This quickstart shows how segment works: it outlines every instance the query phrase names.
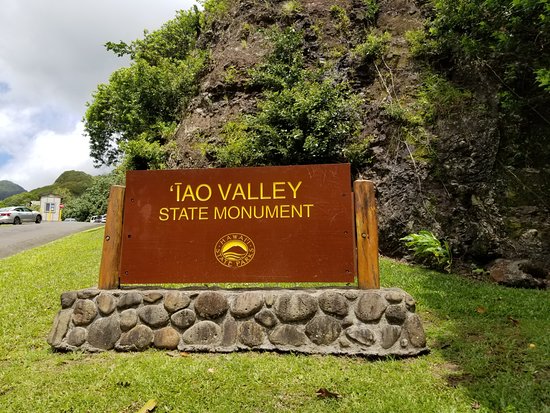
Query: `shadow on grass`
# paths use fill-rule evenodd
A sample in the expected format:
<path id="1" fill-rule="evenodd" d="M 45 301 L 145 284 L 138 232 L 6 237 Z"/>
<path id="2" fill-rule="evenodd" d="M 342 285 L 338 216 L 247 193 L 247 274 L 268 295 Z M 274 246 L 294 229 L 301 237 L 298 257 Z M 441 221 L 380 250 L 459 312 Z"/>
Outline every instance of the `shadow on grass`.
<path id="1" fill-rule="evenodd" d="M 407 267 L 389 260 L 383 260 L 381 264 L 382 282 L 387 286 L 398 286 L 410 293 L 418 301 L 417 310 L 423 319 L 429 338 L 429 346 L 446 360 L 446 364 L 433 373 L 443 376 L 449 386 L 464 388 L 474 402 L 471 408 L 502 412 L 535 412 L 550 411 L 550 298 L 548 291 L 512 289 L 450 275 L 425 270 L 414 267 Z"/>

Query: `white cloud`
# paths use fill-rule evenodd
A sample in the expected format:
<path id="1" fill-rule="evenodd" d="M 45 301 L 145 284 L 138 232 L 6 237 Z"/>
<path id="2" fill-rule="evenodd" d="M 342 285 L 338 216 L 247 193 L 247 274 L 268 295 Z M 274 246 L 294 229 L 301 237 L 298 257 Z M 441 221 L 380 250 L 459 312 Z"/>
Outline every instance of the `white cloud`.
<path id="1" fill-rule="evenodd" d="M 28 189 L 50 184 L 64 169 L 78 169 L 97 174 L 89 157 L 89 142 L 82 135 L 82 124 L 78 123 L 84 115 L 86 106 L 98 84 L 106 82 L 113 71 L 128 63 L 103 48 L 107 41 L 132 41 L 143 36 L 143 29 L 154 30 L 176 15 L 177 10 L 190 8 L 196 1 L 190 0 L 56 0 L 47 2 L 43 0 L 0 0 L 0 180 L 8 179 Z"/>
<path id="2" fill-rule="evenodd" d="M 154 30 L 176 15 L 176 10 L 189 8 L 195 2 L 188 0 L 78 0 L 56 0 L 47 2 L 43 0 L 0 0 L 1 7 L 0 20 L 0 80 L 10 85 L 12 97 L 17 100 L 52 100 L 59 104 L 76 107 L 81 111 L 98 83 L 107 81 L 109 74 L 125 62 L 103 48 L 107 41 L 131 41 L 141 37 L 144 29 Z"/>
<path id="3" fill-rule="evenodd" d="M 61 134 L 51 131 L 41 131 L 34 138 L 31 146 L 16 152 L 11 160 L 0 168 L 0 177 L 17 183 L 28 190 L 47 185 L 52 184 L 61 173 L 67 170 L 80 170 L 94 175 L 107 172 L 106 168 L 99 170 L 93 167 L 92 161 L 89 155 L 89 145 L 88 138 L 83 136 L 84 128 L 80 121 L 70 133 Z"/>

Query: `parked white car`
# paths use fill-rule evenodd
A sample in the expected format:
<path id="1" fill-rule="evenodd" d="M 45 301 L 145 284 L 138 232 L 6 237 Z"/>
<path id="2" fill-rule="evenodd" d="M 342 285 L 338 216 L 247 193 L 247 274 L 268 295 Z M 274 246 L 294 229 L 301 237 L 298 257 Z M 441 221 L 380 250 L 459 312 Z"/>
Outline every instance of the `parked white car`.
<path id="1" fill-rule="evenodd" d="M 15 225 L 22 224 L 22 222 L 34 222 L 38 224 L 42 221 L 42 217 L 40 212 L 32 210 L 26 207 L 20 206 L 13 207 L 0 208 L 0 224 L 13 224 Z"/>

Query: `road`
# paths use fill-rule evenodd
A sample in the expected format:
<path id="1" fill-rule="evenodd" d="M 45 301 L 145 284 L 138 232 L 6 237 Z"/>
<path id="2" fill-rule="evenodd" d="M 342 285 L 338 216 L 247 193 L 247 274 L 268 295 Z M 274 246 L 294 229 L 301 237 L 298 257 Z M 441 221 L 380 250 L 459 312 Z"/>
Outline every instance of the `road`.
<path id="1" fill-rule="evenodd" d="M 12 225 L 6 224 L 0 225 L 0 259 L 7 257 L 28 249 L 33 248 L 52 241 L 61 238 L 70 234 L 97 227 L 104 224 L 98 224 L 86 222 L 42 222 L 41 224 L 29 223 L 24 223 L 20 225 Z"/>

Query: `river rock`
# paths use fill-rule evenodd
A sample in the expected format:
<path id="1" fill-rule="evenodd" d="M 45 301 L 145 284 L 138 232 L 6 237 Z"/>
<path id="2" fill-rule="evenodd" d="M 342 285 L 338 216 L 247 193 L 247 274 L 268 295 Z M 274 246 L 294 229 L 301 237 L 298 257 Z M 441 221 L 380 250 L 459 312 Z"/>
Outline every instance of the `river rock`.
<path id="1" fill-rule="evenodd" d="M 87 335 L 87 331 L 85 328 L 81 327 L 76 327 L 71 330 L 67 336 L 67 344 L 71 346 L 78 347 L 85 343 Z"/>
<path id="2" fill-rule="evenodd" d="M 382 327 L 381 332 L 381 342 L 380 344 L 383 349 L 388 349 L 393 346 L 400 336 L 401 332 L 401 327 L 393 325 L 387 325 Z"/>
<path id="3" fill-rule="evenodd" d="M 200 317 L 208 319 L 215 319 L 220 317 L 226 313 L 228 308 L 228 304 L 227 300 L 225 296 L 221 294 L 216 292 L 209 291 L 200 293 L 195 300 L 194 305 L 195 311 Z"/>
<path id="4" fill-rule="evenodd" d="M 94 288 L 89 288 L 91 289 L 86 289 L 78 291 L 77 295 L 79 299 L 92 299 L 100 294 L 101 290 Z"/>
<path id="5" fill-rule="evenodd" d="M 138 315 L 142 322 L 149 326 L 153 328 L 157 328 L 165 326 L 169 320 L 169 314 L 162 305 L 150 305 L 142 307 L 138 310 Z"/>
<path id="6" fill-rule="evenodd" d="M 195 323 L 196 319 L 195 313 L 189 309 L 185 309 L 177 312 L 171 315 L 170 319 L 172 324 L 180 329 L 184 330 L 188 328 Z"/>
<path id="7" fill-rule="evenodd" d="M 259 323 L 265 327 L 270 328 L 274 327 L 278 322 L 277 318 L 273 312 L 274 311 L 272 311 L 268 309 L 263 309 L 258 313 L 256 314 L 254 318 Z"/>
<path id="8" fill-rule="evenodd" d="M 163 298 L 163 294 L 157 291 L 146 291 L 142 293 L 142 298 L 144 303 L 151 304 L 158 302 L 159 300 Z"/>
<path id="9" fill-rule="evenodd" d="M 54 320 L 53 326 L 47 338 L 47 341 L 51 346 L 56 347 L 60 345 L 67 332 L 71 318 L 73 312 L 72 309 L 61 309 L 57 314 Z"/>
<path id="10" fill-rule="evenodd" d="M 372 346 L 376 341 L 376 336 L 372 330 L 364 326 L 352 326 L 346 330 L 346 336 L 355 341 L 366 346 Z"/>
<path id="11" fill-rule="evenodd" d="M 356 305 L 355 311 L 356 315 L 361 321 L 366 322 L 370 322 L 379 320 L 386 309 L 388 304 L 384 297 L 381 296 L 380 293 L 367 291 L 363 293 L 359 299 Z"/>
<path id="12" fill-rule="evenodd" d="M 400 291 L 392 290 L 385 292 L 385 298 L 389 303 L 394 304 L 398 304 L 402 302 L 403 300 L 403 293 Z"/>
<path id="13" fill-rule="evenodd" d="M 170 327 L 165 327 L 158 330 L 154 333 L 154 347 L 162 349 L 172 349 L 170 350 L 176 349 L 179 343 L 180 339 L 180 335 L 174 328 Z"/>
<path id="14" fill-rule="evenodd" d="M 225 347 L 231 347 L 235 345 L 237 340 L 237 330 L 238 330 L 236 321 L 232 317 L 228 317 L 223 324 L 223 334 L 222 341 L 221 345 Z"/>
<path id="15" fill-rule="evenodd" d="M 118 300 L 117 307 L 120 311 L 128 308 L 135 307 L 139 306 L 142 302 L 142 295 L 135 291 L 132 291 L 121 295 Z"/>
<path id="16" fill-rule="evenodd" d="M 313 317 L 313 316 L 317 311 L 318 307 L 316 299 L 309 294 L 301 293 L 290 294 L 286 293 L 279 296 L 276 301 L 274 307 L 275 312 L 279 319 L 286 322 L 293 322 L 307 320 Z"/>
<path id="17" fill-rule="evenodd" d="M 120 314 L 120 326 L 122 331 L 127 331 L 131 329 L 137 325 L 138 319 L 137 310 L 133 309 L 129 309 L 122 311 Z"/>
<path id="18" fill-rule="evenodd" d="M 241 323 L 238 330 L 239 340 L 241 343 L 249 347 L 254 347 L 259 346 L 264 343 L 265 337 L 265 333 L 264 328 L 259 325 L 255 322 L 251 320 Z"/>
<path id="19" fill-rule="evenodd" d="M 78 326 L 82 326 L 90 324 L 94 320 L 97 315 L 97 310 L 96 306 L 94 302 L 88 299 L 80 299 L 76 301 L 73 313 L 73 323 Z"/>
<path id="20" fill-rule="evenodd" d="M 207 320 L 199 322 L 191 327 L 183 334 L 182 338 L 185 343 L 191 345 L 207 345 L 218 344 L 221 339 L 221 330 L 219 326 L 215 323 Z"/>
<path id="21" fill-rule="evenodd" d="M 321 294 L 318 298 L 319 306 L 325 313 L 339 316 L 343 317 L 348 314 L 348 302 L 346 298 L 341 294 L 333 291 L 326 291 Z"/>
<path id="22" fill-rule="evenodd" d="M 286 324 L 275 327 L 269 336 L 269 340 L 275 345 L 288 346 L 293 346 L 297 347 L 302 346 L 308 343 L 307 336 L 303 332 L 299 331 L 295 325 L 289 325 Z"/>
<path id="23" fill-rule="evenodd" d="M 102 315 L 109 315 L 115 310 L 116 306 L 116 299 L 112 295 L 108 293 L 102 292 L 97 296 L 96 301 L 97 307 Z"/>
<path id="24" fill-rule="evenodd" d="M 112 315 L 106 318 L 101 318 L 93 322 L 88 328 L 88 336 L 87 340 L 90 345 L 98 349 L 107 350 L 114 348 L 115 344 L 121 336 L 121 332 L 118 315 Z"/>
<path id="25" fill-rule="evenodd" d="M 387 307 L 385 312 L 385 316 L 389 324 L 393 324 L 402 325 L 405 320 L 407 316 L 407 309 L 405 304 L 392 304 Z"/>
<path id="26" fill-rule="evenodd" d="M 145 350 L 150 346 L 153 341 L 154 337 L 154 333 L 148 326 L 144 325 L 137 325 L 129 331 L 123 334 L 119 342 L 116 347 L 117 350 L 122 351 L 141 351 Z"/>
<path id="27" fill-rule="evenodd" d="M 426 346 L 426 338 L 424 330 L 420 319 L 417 314 L 410 314 L 402 327 L 407 331 L 410 343 L 415 347 L 422 348 Z"/>
<path id="28" fill-rule="evenodd" d="M 61 305 L 62 309 L 70 308 L 73 305 L 77 298 L 77 293 L 73 291 L 69 292 L 65 292 L 61 294 Z"/>
<path id="29" fill-rule="evenodd" d="M 230 310 L 232 315 L 237 318 L 243 318 L 252 315 L 256 313 L 263 307 L 264 303 L 263 296 L 261 293 L 253 292 L 247 292 L 237 295 L 231 306 Z"/>
<path id="30" fill-rule="evenodd" d="M 189 305 L 191 300 L 188 296 L 181 292 L 177 291 L 170 291 L 165 295 L 164 302 L 165 309 L 170 313 L 173 313 L 177 311 L 185 308 Z"/>
<path id="31" fill-rule="evenodd" d="M 320 315 L 311 320 L 305 327 L 305 332 L 308 338 L 314 343 L 318 345 L 328 345 L 335 341 L 339 336 L 342 330 L 339 322 L 333 317 L 325 315 Z"/>

